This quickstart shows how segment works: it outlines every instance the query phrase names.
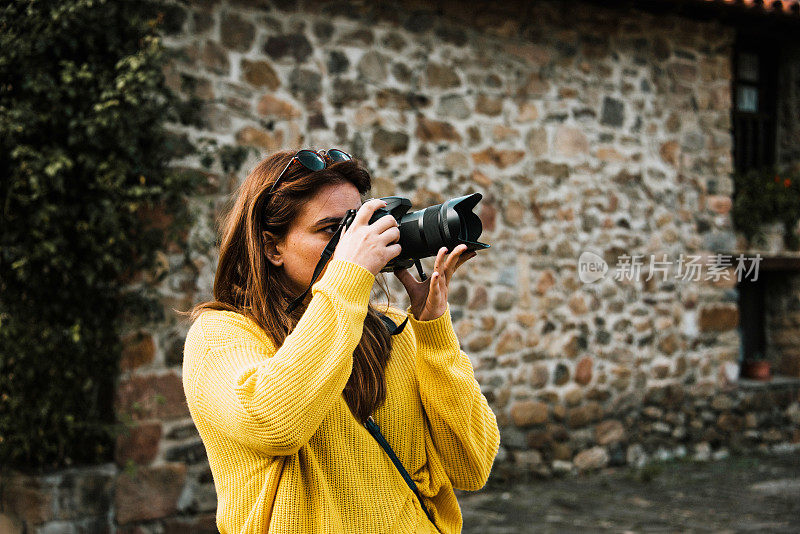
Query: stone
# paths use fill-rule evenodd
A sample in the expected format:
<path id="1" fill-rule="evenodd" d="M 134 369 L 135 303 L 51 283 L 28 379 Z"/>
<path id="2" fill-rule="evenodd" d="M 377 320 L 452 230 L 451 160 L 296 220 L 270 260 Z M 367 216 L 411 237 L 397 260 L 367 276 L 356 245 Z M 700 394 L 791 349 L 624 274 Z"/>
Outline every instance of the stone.
<path id="1" fill-rule="evenodd" d="M 169 462 L 180 462 L 186 464 L 196 464 L 208 461 L 207 455 L 205 447 L 202 441 L 198 440 L 194 442 L 171 447 L 165 453 L 165 459 Z"/>
<path id="2" fill-rule="evenodd" d="M 501 355 L 517 351 L 523 348 L 523 342 L 521 333 L 516 330 L 505 330 L 498 341 L 495 351 L 496 355 Z"/>
<path id="3" fill-rule="evenodd" d="M 493 127 L 492 132 L 492 136 L 495 142 L 500 143 L 507 141 L 513 140 L 519 137 L 519 131 L 513 128 L 503 125 L 498 124 Z"/>
<path id="4" fill-rule="evenodd" d="M 329 53 L 327 64 L 328 72 L 330 74 L 340 74 L 346 72 L 350 64 L 348 58 L 344 53 L 337 50 L 334 50 Z"/>
<path id="5" fill-rule="evenodd" d="M 148 419 L 171 419 L 190 416 L 184 394 L 182 380 L 174 371 L 160 375 L 137 375 L 122 381 L 117 389 L 116 408 L 118 414 L 127 414 L 137 421 Z"/>
<path id="6" fill-rule="evenodd" d="M 530 122 L 534 121 L 539 118 L 540 114 L 538 109 L 535 103 L 526 101 L 522 102 L 518 105 L 518 113 L 514 120 L 517 122 Z"/>
<path id="7" fill-rule="evenodd" d="M 697 320 L 700 332 L 722 332 L 736 329 L 739 323 L 739 310 L 736 304 L 717 303 L 702 306 L 699 310 Z"/>
<path id="8" fill-rule="evenodd" d="M 574 314 L 579 315 L 585 314 L 588 310 L 585 299 L 582 294 L 576 293 L 569 299 L 568 304 L 570 308 Z"/>
<path id="9" fill-rule="evenodd" d="M 409 136 L 401 131 L 390 131 L 380 128 L 373 134 L 372 141 L 372 149 L 381 156 L 388 156 L 402 154 L 407 151 L 409 142 Z"/>
<path id="10" fill-rule="evenodd" d="M 666 71 L 674 79 L 683 82 L 694 82 L 697 77 L 697 66 L 680 62 L 675 62 L 668 65 Z"/>
<path id="11" fill-rule="evenodd" d="M 120 369 L 124 371 L 129 371 L 139 367 L 153 362 L 156 351 L 155 341 L 151 335 L 145 332 L 135 332 L 126 336 L 121 339 L 122 349 L 120 364 Z"/>
<path id="12" fill-rule="evenodd" d="M 384 82 L 387 76 L 387 72 L 386 65 L 388 62 L 386 58 L 377 52 L 371 51 L 363 55 L 357 66 L 358 73 L 362 78 L 371 83 L 378 84 Z"/>
<path id="13" fill-rule="evenodd" d="M 580 404 L 583 399 L 583 393 L 581 389 L 576 387 L 572 387 L 564 393 L 564 401 L 567 406 L 576 406 Z"/>
<path id="14" fill-rule="evenodd" d="M 594 421 L 596 421 L 602 418 L 603 412 L 602 408 L 598 402 L 594 401 L 590 401 L 583 405 L 568 410 L 566 416 L 566 422 L 569 427 L 574 428 L 581 428 Z"/>
<path id="15" fill-rule="evenodd" d="M 405 91 L 393 88 L 385 88 L 377 91 L 375 95 L 375 101 L 378 108 L 391 108 L 404 111 L 417 110 L 428 106 L 430 102 L 428 98 L 421 94 Z"/>
<path id="16" fill-rule="evenodd" d="M 554 473 L 559 474 L 568 474 L 572 472 L 573 466 L 572 462 L 557 459 L 552 462 L 552 468 Z"/>
<path id="17" fill-rule="evenodd" d="M 556 281 L 553 272 L 550 270 L 546 270 L 541 273 L 538 279 L 535 288 L 536 292 L 541 295 L 545 294 L 550 288 L 554 286 Z"/>
<path id="18" fill-rule="evenodd" d="M 459 95 L 448 95 L 440 97 L 439 105 L 436 112 L 441 116 L 449 118 L 462 119 L 468 118 L 471 114 L 471 112 L 463 96 Z"/>
<path id="19" fill-rule="evenodd" d="M 5 534 L 23 534 L 23 526 L 22 522 L 18 517 L 0 512 L 0 532 L 3 532 Z"/>
<path id="20" fill-rule="evenodd" d="M 507 150 L 498 150 L 493 147 L 490 147 L 480 152 L 472 153 L 472 158 L 475 164 L 490 164 L 500 168 L 504 168 L 515 164 L 522 160 L 525 156 L 525 151 Z"/>
<path id="21" fill-rule="evenodd" d="M 220 39 L 222 43 L 226 48 L 242 52 L 248 51 L 251 47 L 254 41 L 255 35 L 255 26 L 234 13 L 226 13 L 221 16 L 220 23 Z"/>
<path id="22" fill-rule="evenodd" d="M 476 310 L 485 308 L 488 304 L 488 294 L 486 288 L 482 285 L 473 288 L 472 297 L 468 304 L 468 309 L 472 310 Z"/>
<path id="23" fill-rule="evenodd" d="M 267 40 L 264 46 L 264 52 L 269 56 L 275 59 L 292 58 L 298 63 L 302 63 L 313 53 L 313 49 L 307 38 L 301 33 L 294 33 L 290 34 L 270 36 Z"/>
<path id="24" fill-rule="evenodd" d="M 520 226 L 523 222 L 524 215 L 526 210 L 523 204 L 517 200 L 511 199 L 507 203 L 502 213 L 503 214 L 503 218 L 507 225 L 514 227 Z M 501 308 L 504 309 L 510 309 L 508 308 Z"/>
<path id="25" fill-rule="evenodd" d="M 551 451 L 552 457 L 554 461 L 564 461 L 568 462 L 572 460 L 573 454 L 573 449 L 569 444 L 560 442 L 555 442 L 551 444 Z"/>
<path id="26" fill-rule="evenodd" d="M 538 467 L 542 466 L 543 462 L 541 453 L 536 450 L 523 450 L 521 451 L 515 451 L 514 456 L 515 464 L 521 469 L 531 471 Z"/>
<path id="27" fill-rule="evenodd" d="M 566 384 L 569 380 L 570 373 L 568 367 L 562 363 L 558 363 L 555 368 L 553 376 L 553 380 L 556 385 L 562 385 Z"/>
<path id="28" fill-rule="evenodd" d="M 164 531 L 173 534 L 218 534 L 218 530 L 216 526 L 216 513 L 205 513 L 207 514 L 193 515 L 187 518 L 179 517 L 164 520 Z M 213 502 L 209 506 L 212 510 L 216 510 L 216 496 L 212 486 L 211 490 Z M 192 503 L 192 510 L 200 508 L 195 503 Z"/>
<path id="29" fill-rule="evenodd" d="M 143 422 L 134 425 L 132 428 L 127 428 L 117 436 L 115 451 L 115 462 L 121 467 L 125 467 L 128 462 L 132 460 L 135 464 L 142 465 L 147 465 L 151 463 L 157 455 L 162 434 L 162 428 L 160 422 Z"/>
<path id="30" fill-rule="evenodd" d="M 618 100 L 608 97 L 604 97 L 602 107 L 600 123 L 604 125 L 616 127 L 621 127 L 624 122 L 624 103 Z"/>
<path id="31" fill-rule="evenodd" d="M 721 430 L 725 432 L 739 432 L 743 426 L 743 422 L 742 418 L 738 416 L 731 413 L 723 413 L 718 417 L 717 422 L 717 427 Z"/>
<path id="32" fill-rule="evenodd" d="M 527 442 L 529 447 L 535 449 L 542 449 L 553 442 L 553 436 L 549 431 L 545 430 L 533 430 L 527 433 Z"/>
<path id="33" fill-rule="evenodd" d="M 503 98 L 494 98 L 484 94 L 479 94 L 476 100 L 475 107 L 476 112 L 490 116 L 497 116 L 501 114 L 503 109 Z"/>
<path id="34" fill-rule="evenodd" d="M 450 67 L 435 63 L 428 63 L 426 70 L 426 75 L 429 86 L 436 88 L 450 88 L 459 86 L 461 83 L 460 79 L 456 72 Z"/>
<path id="35" fill-rule="evenodd" d="M 322 92 L 322 79 L 320 73 L 312 70 L 299 68 L 292 70 L 289 76 L 289 90 L 293 96 L 306 102 L 310 102 L 319 98 Z"/>
<path id="36" fill-rule="evenodd" d="M 269 132 L 248 126 L 236 133 L 236 142 L 241 145 L 258 147 L 264 149 L 269 152 L 277 151 L 283 147 L 283 133 L 279 131 L 277 132 Z"/>
<path id="37" fill-rule="evenodd" d="M 269 62 L 265 61 L 254 61 L 242 59 L 240 67 L 242 79 L 248 83 L 258 87 L 262 87 L 272 91 L 276 90 L 281 84 L 277 74 Z"/>
<path id="38" fill-rule="evenodd" d="M 659 153 L 663 161 L 675 167 L 679 165 L 680 146 L 678 142 L 673 140 L 661 144 L 659 151 Z"/>
<path id="39" fill-rule="evenodd" d="M 208 69 L 217 74 L 223 75 L 228 74 L 230 68 L 227 51 L 213 41 L 206 41 L 201 54 L 201 61 Z"/>
<path id="40" fill-rule="evenodd" d="M 53 500 L 53 494 L 42 487 L 42 483 L 35 477 L 21 475 L 8 478 L 4 473 L 2 480 L 3 491 L 0 495 L 0 504 L 2 511 L 12 512 L 16 518 L 29 525 L 38 525 L 54 519 L 53 514 L 57 507 Z M 0 521 L 0 526 L 4 525 Z"/>
<path id="41" fill-rule="evenodd" d="M 663 352 L 670 355 L 674 353 L 678 350 L 680 343 L 678 336 L 674 332 L 670 332 L 660 340 L 657 345 L 658 349 Z"/>
<path id="42" fill-rule="evenodd" d="M 397 52 L 401 51 L 405 48 L 407 44 L 405 39 L 398 33 L 393 31 L 386 34 L 382 41 L 385 46 Z"/>
<path id="43" fill-rule="evenodd" d="M 546 128 L 532 128 L 526 136 L 526 145 L 534 156 L 543 156 L 549 149 L 547 133 Z M 537 174 L 540 169 L 536 168 Z M 547 175 L 552 173 L 543 173 Z M 540 164 L 537 161 L 537 166 Z"/>
<path id="44" fill-rule="evenodd" d="M 357 28 L 343 35 L 337 40 L 337 44 L 351 46 L 371 47 L 374 42 L 374 34 L 369 28 Z"/>
<path id="45" fill-rule="evenodd" d="M 607 451 L 602 447 L 593 447 L 593 448 L 579 452 L 573 460 L 575 467 L 581 472 L 599 469 L 605 467 L 609 461 L 609 457 Z"/>
<path id="46" fill-rule="evenodd" d="M 301 117 L 301 111 L 291 103 L 275 97 L 270 94 L 265 94 L 259 101 L 257 105 L 257 110 L 258 114 L 266 118 L 273 119 L 278 119 L 285 120 L 297 118 Z"/>
<path id="47" fill-rule="evenodd" d="M 591 357 L 585 357 L 580 360 L 576 366 L 574 379 L 576 383 L 586 386 L 591 381 L 592 375 L 593 361 Z"/>
<path id="48" fill-rule="evenodd" d="M 549 372 L 547 366 L 542 364 L 536 364 L 531 370 L 529 377 L 529 382 L 531 386 L 535 388 L 539 388 L 544 387 L 547 383 L 549 379 Z"/>
<path id="49" fill-rule="evenodd" d="M 596 425 L 595 430 L 595 439 L 599 445 L 610 445 L 626 441 L 626 432 L 623 424 L 617 420 L 607 420 Z"/>
<path id="50" fill-rule="evenodd" d="M 214 23 L 214 19 L 209 12 L 195 12 L 192 17 L 193 31 L 194 34 L 197 34 L 205 32 L 213 28 Z"/>
<path id="51" fill-rule="evenodd" d="M 364 82 L 337 78 L 333 80 L 332 89 L 329 94 L 329 100 L 331 104 L 336 107 L 340 107 L 360 103 L 366 100 L 368 96 Z"/>
<path id="52" fill-rule="evenodd" d="M 779 374 L 800 379 L 800 353 L 789 353 L 785 352 L 781 354 L 778 369 Z"/>
<path id="53" fill-rule="evenodd" d="M 548 405 L 542 402 L 531 400 L 523 400 L 512 403 L 510 409 L 510 415 L 514 424 L 519 427 L 524 427 L 547 422 L 548 418 Z"/>
<path id="54" fill-rule="evenodd" d="M 322 112 L 315 112 L 309 116 L 307 122 L 307 130 L 328 130 L 328 125 L 325 116 Z M 335 130 L 339 139 L 343 139 L 346 138 L 346 124 L 339 122 L 336 126 Z M 344 132 L 341 130 L 344 129 Z"/>
<path id="55" fill-rule="evenodd" d="M 519 87 L 517 91 L 517 96 L 521 98 L 545 98 L 550 89 L 550 83 L 542 77 L 541 72 L 532 72 Z"/>
<path id="56" fill-rule="evenodd" d="M 417 115 L 417 125 L 415 134 L 421 141 L 426 142 L 452 141 L 457 143 L 461 142 L 462 138 L 453 125 L 447 122 L 439 121 L 428 119 L 421 115 Z"/>
<path id="57" fill-rule="evenodd" d="M 557 129 L 554 140 L 554 149 L 559 153 L 568 157 L 575 157 L 580 155 L 589 153 L 589 145 L 587 137 L 581 129 L 565 125 L 561 125 Z"/>
<path id="58" fill-rule="evenodd" d="M 709 443 L 705 442 L 701 442 L 695 445 L 695 453 L 693 457 L 694 461 L 707 461 L 711 459 L 711 447 Z"/>
<path id="59" fill-rule="evenodd" d="M 734 406 L 734 402 L 732 398 L 728 395 L 723 394 L 715 395 L 711 402 L 711 407 L 716 410 L 720 411 L 731 410 Z"/>
<path id="60" fill-rule="evenodd" d="M 618 162 L 625 161 L 626 157 L 619 152 L 613 148 L 598 148 L 596 154 L 597 158 L 603 161 L 614 162 Z"/>
<path id="61" fill-rule="evenodd" d="M 505 290 L 501 290 L 496 293 L 494 300 L 494 309 L 498 311 L 504 311 L 508 310 L 512 308 L 517 299 L 516 293 L 511 291 Z"/>
<path id="62" fill-rule="evenodd" d="M 158 519 L 170 516 L 177 512 L 177 504 L 183 489 L 186 477 L 186 466 L 181 464 L 170 464 L 162 466 L 149 468 L 139 468 L 133 476 L 127 473 L 123 473 L 118 476 L 115 497 L 116 524 L 122 525 L 132 522 Z"/>
<path id="63" fill-rule="evenodd" d="M 467 347 L 470 352 L 479 352 L 487 348 L 491 345 L 494 340 L 494 337 L 488 334 L 480 334 L 473 338 L 467 343 Z"/>

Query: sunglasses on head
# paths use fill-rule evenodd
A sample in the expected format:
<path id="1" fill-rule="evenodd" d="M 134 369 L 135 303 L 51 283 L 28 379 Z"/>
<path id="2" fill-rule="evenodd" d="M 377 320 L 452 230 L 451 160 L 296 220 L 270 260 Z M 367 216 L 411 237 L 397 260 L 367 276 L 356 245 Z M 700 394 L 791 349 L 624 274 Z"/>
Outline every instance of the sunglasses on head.
<path id="1" fill-rule="evenodd" d="M 329 164 L 352 160 L 352 157 L 344 151 L 337 149 L 331 149 L 327 151 L 316 151 L 308 149 L 304 149 L 299 151 L 291 158 L 267 193 L 269 196 L 274 190 L 281 179 L 293 162 L 297 161 L 306 168 L 311 171 L 318 171 L 326 168 Z"/>

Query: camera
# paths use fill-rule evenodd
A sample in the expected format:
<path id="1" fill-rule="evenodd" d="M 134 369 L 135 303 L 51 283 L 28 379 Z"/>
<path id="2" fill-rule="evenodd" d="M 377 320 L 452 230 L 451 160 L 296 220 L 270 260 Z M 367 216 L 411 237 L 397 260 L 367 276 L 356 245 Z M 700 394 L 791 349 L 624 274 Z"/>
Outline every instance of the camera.
<path id="1" fill-rule="evenodd" d="M 387 205 L 376 210 L 370 219 L 369 224 L 373 223 L 383 216 L 390 215 L 396 219 L 399 225 L 401 253 L 386 264 L 381 272 L 389 272 L 408 268 L 415 265 L 422 279 L 426 278 L 419 259 L 435 256 L 442 246 L 450 250 L 461 244 L 467 244 L 467 250 L 476 250 L 490 248 L 488 244 L 477 242 L 482 230 L 481 220 L 472 210 L 482 198 L 480 192 L 465 196 L 454 198 L 442 203 L 409 213 L 411 202 L 408 198 L 395 196 L 381 197 Z M 338 242 L 342 231 L 350 226 L 358 210 L 350 209 L 340 222 L 337 231 L 327 244 L 315 269 L 311 282 L 304 292 L 289 303 L 285 312 L 290 313 L 302 302 L 333 253 Z"/>
<path id="2" fill-rule="evenodd" d="M 467 244 L 467 250 L 487 249 L 490 245 L 477 241 L 482 231 L 482 224 L 479 216 L 472 211 L 483 196 L 479 193 L 474 193 L 469 195 L 453 198 L 442 203 L 409 213 L 412 203 L 408 198 L 396 196 L 381 197 L 388 205 L 375 211 L 369 222 L 371 224 L 383 216 L 390 215 L 396 219 L 399 225 L 401 253 L 390 261 L 381 271 L 388 272 L 411 267 L 419 259 L 435 256 L 440 248 L 444 246 L 450 251 L 460 244 Z M 352 221 L 351 216 L 344 226 L 349 227 Z"/>

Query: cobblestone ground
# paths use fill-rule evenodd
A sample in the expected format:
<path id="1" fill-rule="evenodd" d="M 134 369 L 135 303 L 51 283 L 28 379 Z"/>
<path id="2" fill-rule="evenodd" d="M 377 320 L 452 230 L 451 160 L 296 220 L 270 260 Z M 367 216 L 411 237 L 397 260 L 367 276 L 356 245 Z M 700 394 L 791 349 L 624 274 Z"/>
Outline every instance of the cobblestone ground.
<path id="1" fill-rule="evenodd" d="M 673 462 L 649 465 L 641 469 L 623 468 L 606 470 L 600 473 L 518 483 L 501 486 L 492 484 L 477 492 L 457 492 L 464 519 L 463 534 L 490 534 L 596 532 L 759 532 L 800 533 L 800 451 L 780 455 L 736 457 L 710 462 Z"/>

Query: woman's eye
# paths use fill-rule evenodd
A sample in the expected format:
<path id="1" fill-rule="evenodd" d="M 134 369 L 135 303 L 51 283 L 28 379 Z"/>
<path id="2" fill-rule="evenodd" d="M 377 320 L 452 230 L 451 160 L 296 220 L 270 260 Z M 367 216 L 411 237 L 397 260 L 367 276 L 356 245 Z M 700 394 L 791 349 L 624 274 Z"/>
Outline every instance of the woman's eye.
<path id="1" fill-rule="evenodd" d="M 338 223 L 333 225 L 328 226 L 322 229 L 324 230 L 322 231 L 331 233 L 335 232 L 338 227 Z"/>

